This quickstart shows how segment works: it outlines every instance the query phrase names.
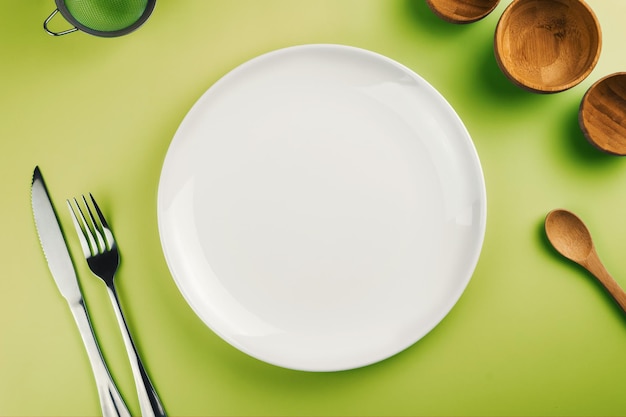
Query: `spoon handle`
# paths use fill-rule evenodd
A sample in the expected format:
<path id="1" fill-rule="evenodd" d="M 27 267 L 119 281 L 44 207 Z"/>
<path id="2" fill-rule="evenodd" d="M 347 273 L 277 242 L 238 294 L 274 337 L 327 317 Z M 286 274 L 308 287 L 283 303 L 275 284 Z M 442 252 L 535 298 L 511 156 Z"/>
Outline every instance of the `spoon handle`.
<path id="1" fill-rule="evenodd" d="M 586 262 L 586 267 L 598 280 L 610 294 L 625 313 L 626 313 L 626 293 L 609 273 L 604 266 L 595 252 L 592 252 Z"/>

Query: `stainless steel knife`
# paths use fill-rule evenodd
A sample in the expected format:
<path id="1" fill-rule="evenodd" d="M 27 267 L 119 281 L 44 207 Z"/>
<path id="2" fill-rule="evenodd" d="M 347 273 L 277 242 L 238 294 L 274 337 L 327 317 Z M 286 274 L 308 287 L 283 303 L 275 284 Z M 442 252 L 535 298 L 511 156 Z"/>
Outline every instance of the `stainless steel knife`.
<path id="1" fill-rule="evenodd" d="M 127 417 L 131 416 L 112 378 L 99 348 L 79 285 L 73 264 L 59 223 L 40 169 L 36 167 L 32 178 L 31 198 L 32 208 L 37 232 L 50 271 L 61 293 L 68 303 L 79 330 L 91 364 L 104 417 Z"/>

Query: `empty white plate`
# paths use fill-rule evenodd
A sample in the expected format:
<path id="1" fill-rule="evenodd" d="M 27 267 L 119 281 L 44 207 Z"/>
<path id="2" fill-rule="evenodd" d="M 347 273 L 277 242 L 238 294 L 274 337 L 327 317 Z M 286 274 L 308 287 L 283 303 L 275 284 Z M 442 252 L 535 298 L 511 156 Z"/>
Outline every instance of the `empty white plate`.
<path id="1" fill-rule="evenodd" d="M 482 245 L 486 220 L 486 193 L 480 163 L 471 139 L 455 111 L 433 87 L 406 67 L 386 57 L 357 48 L 334 45 L 306 45 L 271 52 L 243 64 L 214 84 L 195 104 L 179 127 L 165 158 L 158 191 L 158 220 L 163 249 L 176 284 L 194 311 L 215 332 L 238 349 L 258 359 L 287 368 L 314 371 L 334 371 L 358 367 L 380 361 L 410 346 L 440 322 L 460 297 L 474 271 Z"/>

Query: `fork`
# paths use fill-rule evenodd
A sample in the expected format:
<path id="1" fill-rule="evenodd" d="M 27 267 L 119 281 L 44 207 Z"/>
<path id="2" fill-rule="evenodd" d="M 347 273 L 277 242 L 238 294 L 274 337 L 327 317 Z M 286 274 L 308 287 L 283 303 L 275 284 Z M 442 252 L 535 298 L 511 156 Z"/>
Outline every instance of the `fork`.
<path id="1" fill-rule="evenodd" d="M 166 413 L 143 365 L 131 336 L 123 314 L 114 281 L 115 274 L 120 262 L 120 255 L 113 234 L 93 196 L 89 194 L 91 202 L 95 210 L 96 216 L 84 195 L 82 197 L 82 206 L 76 198 L 67 202 L 76 231 L 78 235 L 85 258 L 92 273 L 104 281 L 118 321 L 129 358 L 138 396 L 141 413 L 143 417 L 165 417 Z"/>

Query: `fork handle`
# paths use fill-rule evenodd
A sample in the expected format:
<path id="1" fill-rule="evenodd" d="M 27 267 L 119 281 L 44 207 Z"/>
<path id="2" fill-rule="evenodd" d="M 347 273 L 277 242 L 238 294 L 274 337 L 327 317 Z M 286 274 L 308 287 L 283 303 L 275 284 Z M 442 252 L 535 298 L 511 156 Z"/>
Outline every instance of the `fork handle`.
<path id="1" fill-rule="evenodd" d="M 115 286 L 112 284 L 107 286 L 108 291 L 121 331 L 129 359 L 136 386 L 142 417 L 166 417 L 166 413 L 153 385 L 143 365 L 131 336 L 125 319 L 122 310 Z"/>
<path id="2" fill-rule="evenodd" d="M 80 299 L 76 302 L 70 303 L 70 308 L 81 335 L 91 366 L 96 383 L 103 417 L 132 417 L 126 406 L 115 384 L 112 379 L 102 355 L 95 337 L 89 316 L 83 299 Z"/>

